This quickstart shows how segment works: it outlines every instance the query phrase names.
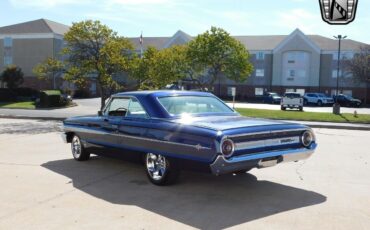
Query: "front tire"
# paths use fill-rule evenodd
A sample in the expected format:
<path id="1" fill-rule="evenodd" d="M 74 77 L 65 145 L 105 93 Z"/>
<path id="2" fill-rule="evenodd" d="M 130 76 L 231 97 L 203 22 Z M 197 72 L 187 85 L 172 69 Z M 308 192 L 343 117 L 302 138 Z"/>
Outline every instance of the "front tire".
<path id="1" fill-rule="evenodd" d="M 90 157 L 90 152 L 89 154 L 83 146 L 79 137 L 80 136 L 74 135 L 71 142 L 71 146 L 72 154 L 75 160 L 80 161 L 85 161 L 89 159 Z"/>
<path id="2" fill-rule="evenodd" d="M 146 173 L 148 178 L 153 184 L 161 186 L 166 185 L 173 184 L 176 180 L 177 179 L 179 174 L 179 170 L 175 165 L 174 163 L 164 156 L 159 154 L 149 153 L 147 153 L 145 157 L 145 161 Z"/>
<path id="3" fill-rule="evenodd" d="M 317 103 L 317 104 L 320 108 L 322 105 L 322 101 L 320 99 Z"/>

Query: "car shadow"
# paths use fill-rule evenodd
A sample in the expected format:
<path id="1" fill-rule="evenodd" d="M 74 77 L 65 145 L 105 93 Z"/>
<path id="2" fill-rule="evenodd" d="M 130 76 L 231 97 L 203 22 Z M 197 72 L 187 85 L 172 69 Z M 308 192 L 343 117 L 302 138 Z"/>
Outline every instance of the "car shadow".
<path id="1" fill-rule="evenodd" d="M 69 178 L 74 187 L 88 194 L 111 203 L 125 205 L 134 205 L 157 214 L 196 228 L 205 229 L 220 229 L 230 227 L 275 214 L 322 203 L 326 201 L 326 197 L 315 192 L 268 181 L 258 181 L 256 177 L 251 174 L 243 174 L 235 176 L 229 175 L 216 177 L 212 175 L 192 172 L 183 172 L 176 185 L 160 187 L 153 185 L 148 181 L 144 172 L 144 168 L 140 165 L 120 160 L 103 157 L 94 157 L 88 162 L 78 162 L 72 159 L 52 161 L 42 164 L 45 168 Z"/>

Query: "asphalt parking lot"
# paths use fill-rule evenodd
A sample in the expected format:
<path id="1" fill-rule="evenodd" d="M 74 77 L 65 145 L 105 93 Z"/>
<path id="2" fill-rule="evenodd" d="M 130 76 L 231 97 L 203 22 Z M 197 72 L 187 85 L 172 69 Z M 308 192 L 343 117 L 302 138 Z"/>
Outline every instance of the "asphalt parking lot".
<path id="1" fill-rule="evenodd" d="M 279 165 L 275 167 L 258 170 L 254 169 L 248 174 L 234 176 L 230 175 L 217 177 L 210 175 L 187 172 L 182 174 L 177 184 L 166 187 L 158 187 L 149 183 L 141 165 L 97 156 L 86 162 L 77 162 L 73 160 L 68 145 L 63 143 L 59 136 L 60 122 L 45 121 L 0 119 L 0 229 L 104 229 L 188 229 L 192 228 L 209 229 L 233 228 L 240 229 L 370 229 L 370 155 L 369 149 L 370 132 L 362 131 L 315 129 L 319 144 L 317 152 L 307 161 Z"/>

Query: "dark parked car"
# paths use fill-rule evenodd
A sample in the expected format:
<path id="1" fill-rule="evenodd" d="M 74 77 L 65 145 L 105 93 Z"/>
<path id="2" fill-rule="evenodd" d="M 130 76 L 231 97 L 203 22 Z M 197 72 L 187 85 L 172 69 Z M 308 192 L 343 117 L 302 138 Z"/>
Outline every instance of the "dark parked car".
<path id="1" fill-rule="evenodd" d="M 337 101 L 341 106 L 354 107 L 360 107 L 361 105 L 361 100 L 353 98 L 352 96 L 341 94 L 338 95 L 333 97 L 334 101 Z"/>
<path id="2" fill-rule="evenodd" d="M 281 98 L 277 93 L 273 92 L 268 92 L 263 95 L 263 102 L 266 103 L 275 104 L 279 104 L 281 100 Z"/>
<path id="3" fill-rule="evenodd" d="M 210 172 L 216 175 L 239 172 L 245 172 L 254 168 L 261 168 L 273 166 L 279 163 L 302 160 L 311 156 L 317 146 L 314 133 L 310 128 L 304 125 L 263 119 L 248 118 L 240 115 L 211 93 L 186 91 L 141 91 L 120 93 L 112 96 L 103 110 L 98 112 L 98 116 L 73 117 L 65 120 L 63 125 L 64 131 L 62 136 L 66 142 L 71 143 L 72 156 L 79 161 L 89 160 L 90 154 L 126 155 L 130 153 L 142 157 L 149 180 L 156 185 L 162 185 L 174 182 L 181 169 L 189 169 Z"/>

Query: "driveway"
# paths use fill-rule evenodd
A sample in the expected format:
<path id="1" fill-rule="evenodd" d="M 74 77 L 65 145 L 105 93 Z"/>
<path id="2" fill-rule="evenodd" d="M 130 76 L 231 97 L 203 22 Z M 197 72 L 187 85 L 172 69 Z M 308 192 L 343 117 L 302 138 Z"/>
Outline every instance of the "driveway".
<path id="1" fill-rule="evenodd" d="M 141 165 L 127 162 L 121 160 L 95 156 L 87 162 L 78 162 L 72 159 L 69 145 L 62 142 L 59 135 L 60 122 L 46 121 L 0 119 L 0 179 L 1 183 L 0 196 L 0 229 L 101 229 L 105 228 L 114 229 L 218 229 L 226 228 L 245 229 L 367 229 L 370 225 L 370 173 L 369 169 L 370 159 L 367 143 L 370 137 L 370 132 L 339 130 L 315 129 L 319 144 L 317 152 L 307 161 L 279 165 L 275 167 L 263 169 L 253 169 L 250 174 L 219 176 L 186 172 L 182 173 L 179 182 L 173 186 L 159 187 L 149 183 Z"/>

